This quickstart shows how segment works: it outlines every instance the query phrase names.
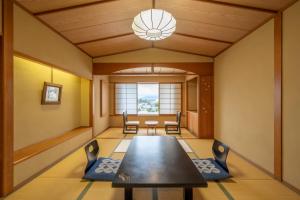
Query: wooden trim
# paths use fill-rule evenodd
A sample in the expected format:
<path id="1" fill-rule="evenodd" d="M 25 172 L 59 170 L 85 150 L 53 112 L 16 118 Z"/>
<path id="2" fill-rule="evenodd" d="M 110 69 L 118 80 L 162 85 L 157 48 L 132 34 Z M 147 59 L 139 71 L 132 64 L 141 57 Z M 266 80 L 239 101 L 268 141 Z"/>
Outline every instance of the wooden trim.
<path id="1" fill-rule="evenodd" d="M 13 106 L 14 102 L 13 91 L 13 1 L 9 0 L 2 0 L 2 35 L 0 43 L 0 78 L 1 76 L 0 85 L 0 197 L 8 195 L 9 193 L 13 191 L 13 148 L 14 143 L 13 138 L 14 133 L 13 114 Z"/>
<path id="2" fill-rule="evenodd" d="M 135 33 L 131 32 L 129 33 L 121 34 L 113 36 L 106 37 L 102 38 L 95 39 L 87 41 L 80 42 L 76 43 L 73 44 L 75 45 L 79 45 L 88 43 L 95 42 L 99 41 L 112 39 L 126 36 L 132 35 Z"/>
<path id="3" fill-rule="evenodd" d="M 92 56 L 82 49 L 77 46 L 73 44 L 73 42 L 66 37 L 61 33 L 59 32 L 48 24 L 41 19 L 37 17 L 33 14 L 30 11 L 17 1 L 13 1 L 14 3 L 29 14 L 40 22 L 51 30 L 57 34 L 69 43 L 70 43 L 83 53 L 91 58 L 92 58 Z"/>
<path id="4" fill-rule="evenodd" d="M 15 165 L 20 163 L 43 152 L 56 146 L 79 135 L 88 131 L 91 130 L 91 127 L 79 127 L 65 133 L 56 137 L 48 139 L 42 141 L 28 146 L 15 151 L 14 154 L 14 160 L 13 164 Z"/>
<path id="5" fill-rule="evenodd" d="M 132 52 L 140 50 L 150 49 L 152 47 L 142 47 L 144 48 L 140 48 L 129 50 L 121 51 L 114 53 L 99 55 L 92 57 L 93 59 L 95 58 L 99 58 L 103 57 L 116 55 L 126 53 Z"/>
<path id="6" fill-rule="evenodd" d="M 182 36 L 187 37 L 198 39 L 211 41 L 216 42 L 222 43 L 233 44 L 233 42 L 221 40 L 215 39 L 204 37 L 197 36 L 188 34 L 180 33 L 179 32 L 175 32 L 174 34 Z"/>
<path id="7" fill-rule="evenodd" d="M 99 83 L 99 105 L 100 111 L 99 109 L 100 117 L 100 119 L 103 115 L 103 112 L 102 114 L 103 110 L 103 80 L 100 80 Z"/>
<path id="8" fill-rule="evenodd" d="M 213 73 L 213 63 L 211 62 L 203 62 L 199 63 L 157 63 L 153 64 L 149 63 L 94 63 L 93 66 L 93 74 L 96 75 L 117 75 L 112 73 L 125 69 L 135 68 L 142 67 L 153 67 L 151 66 L 158 67 L 166 67 L 180 69 L 195 73 L 195 74 L 202 75 L 212 75 Z"/>
<path id="9" fill-rule="evenodd" d="M 275 79 L 274 86 L 274 141 L 274 175 L 277 180 L 282 181 L 282 13 L 280 12 L 275 16 L 274 29 L 274 81 Z"/>
<path id="10" fill-rule="evenodd" d="M 250 6 L 249 6 L 238 4 L 231 3 L 227 2 L 223 2 L 214 0 L 196 0 L 199 1 L 213 4 L 220 5 L 230 7 L 242 9 L 244 9 L 256 11 L 268 13 L 274 14 L 278 12 L 276 10 L 261 8 Z"/>
<path id="11" fill-rule="evenodd" d="M 299 196 L 300 194 L 300 189 L 285 181 L 282 181 L 282 183 L 290 189 L 297 193 Z"/>
<path id="12" fill-rule="evenodd" d="M 112 2 L 115 1 L 120 1 L 118 0 L 102 0 L 100 1 L 92 2 L 78 5 L 65 7 L 63 8 L 59 8 L 45 11 L 34 13 L 34 15 L 44 15 L 53 13 L 57 12 L 61 12 L 63 11 L 75 9 L 85 7 L 99 4 Z"/>
<path id="13" fill-rule="evenodd" d="M 213 58 L 214 56 L 203 54 L 195 53 L 187 51 L 181 50 L 171 49 L 173 48 L 159 47 L 155 46 L 155 45 L 154 43 L 154 48 L 159 49 L 171 51 L 176 52 L 188 54 L 193 55 L 202 56 L 206 57 Z"/>
<path id="14" fill-rule="evenodd" d="M 89 126 L 92 127 L 93 127 L 94 118 L 93 111 L 94 107 L 93 109 L 94 106 L 93 101 L 94 92 L 93 87 L 93 80 L 90 80 L 89 85 Z"/>

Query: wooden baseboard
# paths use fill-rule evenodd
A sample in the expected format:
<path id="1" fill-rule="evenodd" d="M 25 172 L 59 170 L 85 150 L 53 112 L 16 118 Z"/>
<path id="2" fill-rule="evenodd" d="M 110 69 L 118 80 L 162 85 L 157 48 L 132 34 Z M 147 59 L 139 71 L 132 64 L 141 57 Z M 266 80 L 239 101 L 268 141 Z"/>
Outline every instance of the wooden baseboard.
<path id="1" fill-rule="evenodd" d="M 47 139 L 42 141 L 25 147 L 15 151 L 14 154 L 14 165 L 18 164 L 28 159 L 41 153 L 58 145 L 68 140 L 92 129 L 91 127 L 79 127 L 64 133 L 63 134 L 56 137 Z"/>
<path id="2" fill-rule="evenodd" d="M 283 180 L 282 183 L 290 189 L 294 191 L 295 192 L 300 195 L 300 189 L 298 188 L 297 188 L 291 184 Z"/>

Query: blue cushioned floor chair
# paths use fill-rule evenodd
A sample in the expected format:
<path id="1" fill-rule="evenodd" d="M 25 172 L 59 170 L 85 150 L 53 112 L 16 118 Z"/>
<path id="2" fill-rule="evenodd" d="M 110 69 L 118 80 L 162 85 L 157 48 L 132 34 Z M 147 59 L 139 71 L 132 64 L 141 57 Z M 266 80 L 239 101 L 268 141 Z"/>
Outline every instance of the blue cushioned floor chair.
<path id="1" fill-rule="evenodd" d="M 214 158 L 199 159 L 192 159 L 195 165 L 206 180 L 222 180 L 230 177 L 229 171 L 227 166 L 226 161 L 229 151 L 229 147 L 217 140 L 215 140 L 212 147 L 212 151 L 214 156 Z"/>
<path id="2" fill-rule="evenodd" d="M 212 149 L 215 160 L 228 174 L 229 172 L 226 161 L 229 151 L 229 147 L 221 142 L 217 140 L 215 140 L 213 144 L 213 145 Z"/>
<path id="3" fill-rule="evenodd" d="M 95 181 L 112 181 L 118 169 L 121 162 L 121 160 L 115 160 L 110 158 L 106 158 L 102 157 L 98 158 L 99 150 L 99 146 L 97 140 L 94 140 L 85 146 L 85 150 L 87 158 L 87 164 L 85 169 L 85 173 L 83 179 Z"/>

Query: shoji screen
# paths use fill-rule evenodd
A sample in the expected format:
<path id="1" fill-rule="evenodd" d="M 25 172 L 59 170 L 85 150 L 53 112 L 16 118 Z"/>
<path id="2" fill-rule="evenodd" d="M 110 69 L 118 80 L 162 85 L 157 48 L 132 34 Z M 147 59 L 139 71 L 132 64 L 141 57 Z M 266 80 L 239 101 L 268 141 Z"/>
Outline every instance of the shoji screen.
<path id="1" fill-rule="evenodd" d="M 128 114 L 137 114 L 137 85 L 134 83 L 119 83 L 115 84 L 115 114 L 121 114 L 125 111 L 127 111 Z"/>
<path id="2" fill-rule="evenodd" d="M 159 92 L 160 112 L 160 114 L 176 114 L 177 111 L 181 111 L 181 84 L 179 83 L 172 83 L 164 84 L 166 83 L 161 83 L 160 85 Z"/>

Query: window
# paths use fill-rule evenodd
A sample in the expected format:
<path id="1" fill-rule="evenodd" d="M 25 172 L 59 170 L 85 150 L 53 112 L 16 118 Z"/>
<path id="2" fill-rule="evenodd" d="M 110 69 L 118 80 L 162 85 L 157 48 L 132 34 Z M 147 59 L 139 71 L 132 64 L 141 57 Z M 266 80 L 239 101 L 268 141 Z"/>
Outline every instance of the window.
<path id="1" fill-rule="evenodd" d="M 115 84 L 115 98 L 116 102 L 115 109 L 116 114 L 121 114 L 125 111 L 127 111 L 128 114 L 136 114 L 137 112 L 137 86 L 135 83 L 131 84 L 124 83 L 126 84 L 120 83 L 122 84 Z"/>
<path id="2" fill-rule="evenodd" d="M 150 84 L 145 83 L 147 84 L 138 84 L 138 114 L 159 114 L 159 84 Z"/>
<path id="3" fill-rule="evenodd" d="M 160 98 L 160 114 L 176 114 L 176 112 L 181 110 L 181 84 L 160 84 L 160 90 L 159 88 L 160 94 L 159 93 Z"/>
<path id="4" fill-rule="evenodd" d="M 125 110 L 129 114 L 144 114 L 148 115 L 165 114 L 176 114 L 176 112 L 181 110 L 181 83 L 116 83 L 115 86 L 115 114 L 122 114 Z"/>

